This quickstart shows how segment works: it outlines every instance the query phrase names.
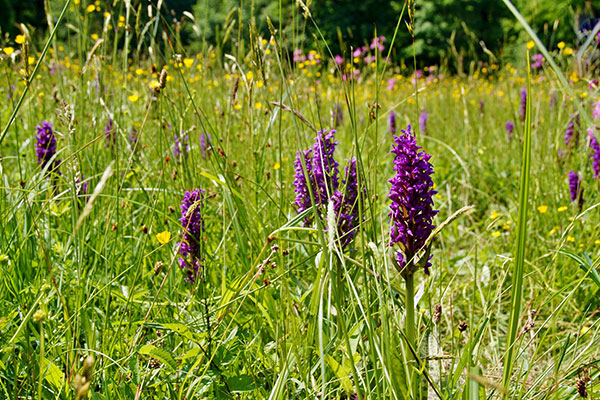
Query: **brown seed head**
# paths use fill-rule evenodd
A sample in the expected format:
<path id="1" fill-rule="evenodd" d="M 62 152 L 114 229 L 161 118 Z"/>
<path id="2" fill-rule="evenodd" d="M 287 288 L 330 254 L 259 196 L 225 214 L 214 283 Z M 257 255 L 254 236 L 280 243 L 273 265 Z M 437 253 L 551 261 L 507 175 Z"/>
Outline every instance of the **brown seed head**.
<path id="1" fill-rule="evenodd" d="M 160 89 L 164 89 L 166 87 L 167 79 L 167 74 L 168 76 L 167 70 L 163 68 L 161 71 L 159 78 L 159 85 Z"/>
<path id="2" fill-rule="evenodd" d="M 432 319 L 434 323 L 434 324 L 438 324 L 440 320 L 441 316 L 442 310 L 441 304 L 437 303 L 434 307 L 434 310 Z"/>

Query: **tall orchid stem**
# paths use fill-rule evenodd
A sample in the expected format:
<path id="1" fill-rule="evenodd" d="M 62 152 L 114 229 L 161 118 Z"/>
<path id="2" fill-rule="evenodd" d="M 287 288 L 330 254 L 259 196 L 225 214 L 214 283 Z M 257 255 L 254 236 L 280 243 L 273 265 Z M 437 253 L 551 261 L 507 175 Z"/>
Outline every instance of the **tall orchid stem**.
<path id="1" fill-rule="evenodd" d="M 406 299 L 405 303 L 406 307 L 405 326 L 405 330 L 406 336 L 409 346 L 416 350 L 415 319 L 414 289 L 414 274 L 410 272 L 405 275 L 406 285 Z M 418 390 L 419 386 L 418 381 L 418 374 L 411 373 L 410 381 L 413 394 L 412 399 L 418 399 Z M 417 362 L 409 348 L 410 357 L 415 363 L 415 367 Z"/>

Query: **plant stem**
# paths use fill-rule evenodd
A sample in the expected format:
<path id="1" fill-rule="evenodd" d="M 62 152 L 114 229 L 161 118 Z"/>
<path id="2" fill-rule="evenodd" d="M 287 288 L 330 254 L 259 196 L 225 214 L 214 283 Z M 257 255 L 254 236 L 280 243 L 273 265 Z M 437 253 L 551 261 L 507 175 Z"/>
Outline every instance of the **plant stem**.
<path id="1" fill-rule="evenodd" d="M 38 399 L 42 399 L 42 384 L 44 373 L 43 369 L 44 367 L 44 354 L 45 350 L 44 339 L 44 326 L 43 322 L 41 323 L 40 324 L 40 354 L 38 384 Z"/>
<path id="2" fill-rule="evenodd" d="M 405 303 L 406 307 L 405 326 L 406 335 L 409 346 L 416 350 L 415 331 L 415 317 L 414 313 L 415 309 L 414 298 L 414 274 L 409 273 L 405 276 L 406 284 L 406 299 Z M 418 384 L 418 375 L 414 374 L 410 380 L 413 394 L 413 398 L 417 398 Z M 413 356 L 409 357 L 416 362 Z"/>

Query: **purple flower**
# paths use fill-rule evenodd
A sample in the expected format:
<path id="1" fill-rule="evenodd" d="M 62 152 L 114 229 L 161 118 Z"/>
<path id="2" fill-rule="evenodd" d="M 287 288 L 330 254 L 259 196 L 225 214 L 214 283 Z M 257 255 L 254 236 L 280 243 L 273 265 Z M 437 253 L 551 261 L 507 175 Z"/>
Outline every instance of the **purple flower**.
<path id="1" fill-rule="evenodd" d="M 202 155 L 203 159 L 206 159 L 207 150 L 210 146 L 211 138 L 210 134 L 201 133 L 200 136 L 200 146 L 202 151 Z"/>
<path id="2" fill-rule="evenodd" d="M 520 92 L 521 97 L 520 102 L 520 117 L 521 121 L 525 121 L 526 116 L 527 96 L 527 88 L 523 87 Z"/>
<path id="3" fill-rule="evenodd" d="M 594 173 L 594 178 L 598 178 L 600 175 L 600 145 L 598 141 L 593 132 L 592 127 L 587 130 L 589 137 L 589 145 L 592 151 L 592 158 L 593 162 L 592 165 Z"/>
<path id="4" fill-rule="evenodd" d="M 418 146 L 410 125 L 405 129 L 400 136 L 394 136 L 396 145 L 391 151 L 394 155 L 394 170 L 397 175 L 388 181 L 392 184 L 388 197 L 391 201 L 390 224 L 390 245 L 399 244 L 402 250 L 396 252 L 396 261 L 401 271 L 405 269 L 406 263 L 410 260 L 413 270 L 408 273 L 414 272 L 414 257 L 422 248 L 435 226 L 432 221 L 438 211 L 433 209 L 433 195 L 437 192 L 432 190 L 433 184 L 431 176 L 434 172 L 432 165 L 429 161 L 431 157 Z M 424 270 L 428 275 L 429 260 L 425 260 Z"/>
<path id="5" fill-rule="evenodd" d="M 579 139 L 578 133 L 578 129 L 577 129 L 580 125 L 580 119 L 577 113 L 570 116 L 569 124 L 568 124 L 564 135 L 565 145 L 568 147 L 572 145 L 577 146 Z"/>
<path id="6" fill-rule="evenodd" d="M 44 168 L 48 167 L 48 172 L 58 172 L 58 167 L 60 164 L 60 160 L 55 158 L 53 161 L 51 161 L 56 154 L 56 140 L 51 123 L 44 121 L 36 127 L 37 131 L 36 140 L 37 141 L 35 146 L 37 159 L 38 163 Z"/>
<path id="7" fill-rule="evenodd" d="M 342 190 L 340 190 L 338 164 L 334 157 L 334 153 L 337 143 L 334 136 L 336 131 L 323 130 L 318 132 L 315 142 L 311 149 L 298 152 L 294 164 L 295 173 L 294 178 L 294 184 L 296 197 L 294 203 L 299 213 L 308 209 L 311 205 L 311 191 L 315 206 L 326 206 L 332 201 L 337 220 L 338 233 L 341 240 L 342 247 L 346 247 L 353 240 L 358 223 L 358 185 L 356 159 L 351 159 L 346 167 L 345 176 L 342 182 Z M 305 226 L 309 225 L 311 219 L 308 215 L 305 219 Z M 322 217 L 321 210 L 317 208 L 317 214 Z M 306 169 L 306 175 L 303 167 L 303 162 Z"/>
<path id="8" fill-rule="evenodd" d="M 423 110 L 419 117 L 419 130 L 423 133 L 427 132 L 426 131 L 427 127 L 428 114 L 426 110 Z"/>
<path id="9" fill-rule="evenodd" d="M 358 58 L 359 57 L 363 54 L 363 50 L 360 48 L 356 48 L 358 49 L 354 50 L 353 55 L 354 58 Z"/>
<path id="10" fill-rule="evenodd" d="M 385 46 L 383 45 L 383 41 L 384 43 L 386 39 L 384 36 L 380 36 L 376 38 L 374 38 L 374 39 L 370 46 L 370 50 L 374 50 L 376 47 L 378 51 L 381 52 L 385 49 Z"/>
<path id="11" fill-rule="evenodd" d="M 294 204 L 297 208 L 299 214 L 309 208 L 311 204 L 310 194 L 306 177 L 312 177 L 312 165 L 311 161 L 312 157 L 312 149 L 308 149 L 297 153 L 294 163 L 294 168 L 295 172 L 293 185 L 294 184 L 296 196 Z M 303 166 L 303 162 L 306 169 L 306 176 L 304 173 Z M 308 217 L 305 221 L 305 225 L 308 225 L 309 220 Z"/>
<path id="12" fill-rule="evenodd" d="M 306 61 L 306 56 L 301 53 L 303 53 L 302 49 L 295 49 L 293 53 L 293 60 L 295 63 L 302 62 Z"/>
<path id="13" fill-rule="evenodd" d="M 569 184 L 570 196 L 572 202 L 576 202 L 579 192 L 580 192 L 581 180 L 577 173 L 571 170 L 568 175 Z"/>
<path id="14" fill-rule="evenodd" d="M 79 198 L 83 198 L 85 203 L 88 199 L 89 198 L 88 193 L 88 186 L 89 182 L 85 181 L 85 176 L 81 173 L 80 176 L 76 178 L 75 183 L 76 193 L 76 197 Z"/>
<path id="15" fill-rule="evenodd" d="M 387 82 L 387 87 L 385 88 L 389 91 L 390 91 L 394 90 L 396 81 L 396 78 L 390 78 Z"/>
<path id="16" fill-rule="evenodd" d="M 351 242 L 355 235 L 357 230 L 357 222 L 359 218 L 358 193 L 359 195 L 357 174 L 356 159 L 352 158 L 347 164 L 345 172 L 345 179 L 342 181 L 345 188 L 344 194 L 340 190 L 336 190 L 332 197 L 334 204 L 334 210 L 337 217 L 337 222 L 338 232 L 341 242 L 342 247 L 346 247 Z"/>
<path id="17" fill-rule="evenodd" d="M 390 133 L 395 134 L 396 132 L 396 115 L 394 111 L 391 111 L 389 117 L 388 123 L 389 131 Z"/>
<path id="18" fill-rule="evenodd" d="M 334 127 L 337 128 L 343 123 L 343 112 L 339 103 L 337 102 L 336 102 L 332 111 L 332 118 Z"/>
<path id="19" fill-rule="evenodd" d="M 335 56 L 334 59 L 335 64 L 339 66 L 343 64 L 344 61 L 343 56 L 342 58 L 339 54 Z"/>
<path id="20" fill-rule="evenodd" d="M 202 211 L 204 198 L 203 197 L 204 191 L 199 189 L 195 189 L 191 191 L 186 191 L 183 199 L 181 203 L 181 216 L 180 220 L 183 233 L 183 239 L 179 246 L 179 264 L 186 274 L 186 280 L 193 284 L 198 276 L 198 272 L 202 265 L 202 237 L 205 226 L 202 215 Z"/>
<path id="21" fill-rule="evenodd" d="M 507 135 L 507 138 L 509 142 L 512 140 L 514 128 L 514 124 L 511 120 L 507 121 L 505 127 Z"/>
<path id="22" fill-rule="evenodd" d="M 174 134 L 174 143 L 172 151 L 173 157 L 180 162 L 182 155 L 186 160 L 188 155 L 189 149 L 189 139 L 188 135 L 182 136 L 181 144 L 178 136 Z M 183 135 L 183 131 L 180 133 Z"/>
<path id="23" fill-rule="evenodd" d="M 532 70 L 533 69 L 537 69 L 543 66 L 544 64 L 544 59 L 543 55 L 538 53 L 538 54 L 532 56 L 531 58 L 533 62 L 531 65 Z"/>
<path id="24" fill-rule="evenodd" d="M 314 176 L 314 188 L 313 193 L 317 204 L 326 204 L 330 196 L 338 189 L 339 183 L 339 177 L 338 164 L 334 158 L 334 152 L 338 143 L 335 139 L 335 130 L 328 131 L 322 130 L 318 132 L 312 151 L 313 156 L 311 161 L 312 165 L 311 169 Z"/>
<path id="25" fill-rule="evenodd" d="M 600 119 L 600 98 L 599 100 L 593 103 L 592 104 L 593 108 L 592 113 L 593 118 L 596 119 Z"/>
<path id="26" fill-rule="evenodd" d="M 130 145 L 131 150 L 133 151 L 135 147 L 136 147 L 139 140 L 139 138 L 137 130 L 135 128 L 131 128 L 128 138 Z"/>
<path id="27" fill-rule="evenodd" d="M 114 147 L 116 142 L 116 136 L 113 128 L 114 126 L 114 122 L 112 118 L 109 118 L 107 123 L 104 128 L 106 141 L 104 145 L 111 148 L 111 151 Z"/>

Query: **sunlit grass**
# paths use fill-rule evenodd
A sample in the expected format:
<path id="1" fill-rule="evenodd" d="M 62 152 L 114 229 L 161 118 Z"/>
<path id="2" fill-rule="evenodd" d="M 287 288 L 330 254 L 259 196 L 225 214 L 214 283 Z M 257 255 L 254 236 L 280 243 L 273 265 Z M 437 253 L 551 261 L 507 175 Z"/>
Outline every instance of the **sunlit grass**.
<path id="1" fill-rule="evenodd" d="M 588 392 L 597 395 L 600 353 L 598 264 L 600 251 L 599 185 L 591 170 L 586 132 L 598 91 L 588 87 L 588 75 L 558 82 L 550 69 L 527 70 L 511 64 L 478 65 L 469 77 L 456 77 L 431 66 L 416 83 L 411 68 L 380 64 L 346 61 L 337 69 L 327 51 L 310 53 L 314 62 L 292 62 L 285 39 L 278 34 L 253 43 L 247 57 L 219 56 L 216 48 L 201 54 L 185 54 L 172 39 L 148 52 L 149 40 L 128 55 L 121 50 L 131 9 L 110 17 L 111 28 L 92 32 L 86 18 L 94 12 L 81 8 L 70 8 L 64 20 L 83 29 L 67 43 L 46 42 L 47 52 L 27 87 L 19 45 L 0 60 L 1 127 L 6 127 L 0 149 L 0 204 L 1 328 L 0 390 L 5 398 L 74 398 L 83 378 L 91 375 L 93 398 L 342 398 L 356 393 L 360 398 L 408 399 L 412 390 L 407 378 L 420 366 L 419 392 L 449 398 L 574 398 L 577 394 L 576 379 L 589 374 Z M 437 226 L 464 207 L 473 206 L 447 224 L 433 242 L 431 275 L 415 274 L 415 357 L 404 336 L 405 285 L 389 258 L 387 179 L 392 178 L 392 136 L 386 125 L 393 109 L 398 129 L 418 125 L 418 115 L 425 109 L 429 116 L 426 132 L 419 132 L 419 143 L 433 156 Z M 338 162 L 358 156 L 367 193 L 359 205 L 363 222 L 355 240 L 344 250 L 316 224 L 304 228 L 305 214 L 298 216 L 294 208 L 293 163 L 297 151 L 312 146 L 316 129 L 334 129 L 336 103 L 345 115 L 336 133 Z M 185 191 L 198 187 L 205 190 L 203 246 L 205 279 L 188 283 L 176 257 L 182 233 L 179 205 Z M 44 120 L 54 123 L 61 174 L 49 177 L 35 160 L 35 126 Z M 585 201 L 581 211 L 570 200 L 566 174 L 572 169 L 582 175 Z M 562 138 L 570 116 L 578 109 L 581 116 L 578 145 L 567 149 Z M 565 76 L 573 76 L 572 59 L 561 49 L 551 50 Z M 520 89 L 529 84 L 529 110 L 526 122 L 519 121 Z M 174 136 L 188 137 L 189 148 L 178 157 L 173 152 Z M 174 39 L 174 31 L 157 17 L 148 26 Z M 515 278 L 522 286 L 521 306 L 510 306 Z M 115 145 L 106 142 L 105 125 L 114 120 Z M 522 169 L 523 152 L 530 144 L 529 173 Z M 529 196 L 519 195 L 523 177 L 529 176 Z M 504 125 L 509 120 L 516 124 L 512 140 L 508 140 Z M 166 86 L 157 91 L 162 66 L 167 71 Z M 95 358 L 92 375 L 84 366 L 87 355 Z M 436 304 L 442 305 L 439 321 L 432 321 Z M 44 53 L 31 50 L 29 54 L 39 61 Z M 82 182 L 89 183 L 87 195 L 79 191 Z M 513 359 L 512 372 L 503 364 Z"/>

